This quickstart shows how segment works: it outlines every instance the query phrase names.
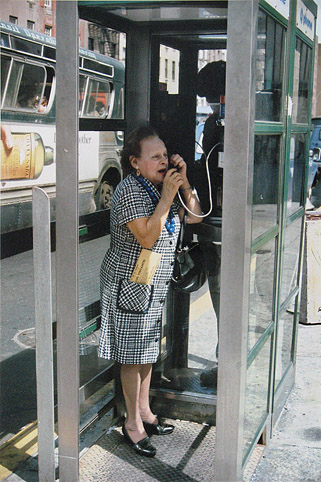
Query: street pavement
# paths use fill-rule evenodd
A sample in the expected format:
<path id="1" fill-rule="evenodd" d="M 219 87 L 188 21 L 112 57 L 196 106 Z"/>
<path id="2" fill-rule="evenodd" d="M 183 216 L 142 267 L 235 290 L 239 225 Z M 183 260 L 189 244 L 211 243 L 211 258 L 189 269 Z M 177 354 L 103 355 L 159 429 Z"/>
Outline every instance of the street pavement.
<path id="1" fill-rule="evenodd" d="M 321 482 L 321 347 L 321 325 L 299 325 L 298 342 L 296 365 L 296 383 L 283 409 L 273 435 L 264 451 L 262 456 L 251 479 L 251 482 Z"/>

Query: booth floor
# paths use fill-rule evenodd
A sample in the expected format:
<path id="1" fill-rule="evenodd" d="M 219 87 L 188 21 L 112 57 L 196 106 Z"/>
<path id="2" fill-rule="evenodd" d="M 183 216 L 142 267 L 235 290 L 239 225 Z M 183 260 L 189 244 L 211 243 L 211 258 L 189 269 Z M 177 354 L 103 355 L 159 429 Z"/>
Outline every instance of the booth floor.
<path id="1" fill-rule="evenodd" d="M 152 442 L 157 449 L 157 455 L 153 458 L 139 457 L 128 444 L 124 442 L 120 427 L 114 427 L 105 435 L 98 440 L 80 460 L 80 482 L 202 482 L 208 482 L 214 479 L 214 460 L 216 431 L 215 427 L 196 423 L 166 419 L 175 425 L 175 431 L 169 436 L 152 436 Z M 249 482 L 263 451 L 263 446 L 257 446 L 252 455 L 251 459 L 247 465 L 243 480 Z"/>

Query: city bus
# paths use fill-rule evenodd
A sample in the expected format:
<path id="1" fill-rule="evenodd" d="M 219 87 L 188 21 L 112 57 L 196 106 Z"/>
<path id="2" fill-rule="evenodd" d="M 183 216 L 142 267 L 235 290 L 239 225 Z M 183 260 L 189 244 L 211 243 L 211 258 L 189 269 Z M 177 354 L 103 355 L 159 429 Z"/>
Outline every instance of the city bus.
<path id="1" fill-rule="evenodd" d="M 52 221 L 55 214 L 55 187 L 56 177 L 55 154 L 55 102 L 56 80 L 55 72 L 56 44 L 55 38 L 9 23 L 0 21 L 1 69 L 1 234 L 32 227 L 32 186 L 40 186 L 52 198 L 51 207 Z M 121 179 L 119 155 L 123 139 L 123 132 L 80 131 L 79 136 L 79 207 L 80 215 L 100 209 L 108 209 L 114 189 Z M 124 119 L 124 90 L 125 68 L 122 62 L 98 53 L 80 48 L 79 55 L 79 114 L 82 119 Z M 13 150 L 6 149 L 5 137 L 9 131 L 13 140 Z"/>

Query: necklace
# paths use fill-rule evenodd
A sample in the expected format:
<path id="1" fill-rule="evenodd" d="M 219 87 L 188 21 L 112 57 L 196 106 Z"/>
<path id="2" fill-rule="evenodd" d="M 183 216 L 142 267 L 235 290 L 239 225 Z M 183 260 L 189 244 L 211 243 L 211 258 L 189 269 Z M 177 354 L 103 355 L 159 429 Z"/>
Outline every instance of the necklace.
<path id="1" fill-rule="evenodd" d="M 148 194 L 154 205 L 156 207 L 159 201 L 159 200 L 155 194 L 151 187 L 141 175 L 137 177 L 136 173 L 133 173 L 133 175 L 137 180 L 144 188 Z M 167 230 L 170 234 L 173 234 L 175 230 L 175 222 L 174 215 L 171 207 L 169 213 L 167 220 L 166 218 L 165 226 Z"/>

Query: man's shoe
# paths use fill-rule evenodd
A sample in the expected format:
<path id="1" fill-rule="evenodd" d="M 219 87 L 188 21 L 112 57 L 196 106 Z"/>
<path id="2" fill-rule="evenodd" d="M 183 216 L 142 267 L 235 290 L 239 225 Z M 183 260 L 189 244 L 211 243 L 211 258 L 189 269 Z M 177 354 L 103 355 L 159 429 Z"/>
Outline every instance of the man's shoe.
<path id="1" fill-rule="evenodd" d="M 136 443 L 134 443 L 131 439 L 125 426 L 124 424 L 122 427 L 122 432 L 126 440 L 133 448 L 133 449 L 137 454 L 148 457 L 154 457 L 156 454 L 156 448 L 152 445 L 149 437 L 148 436 L 144 438 Z"/>
<path id="2" fill-rule="evenodd" d="M 217 385 L 217 374 L 218 368 L 217 366 L 213 368 L 212 369 L 203 371 L 200 376 L 200 382 L 201 386 L 206 387 L 216 387 Z"/>

